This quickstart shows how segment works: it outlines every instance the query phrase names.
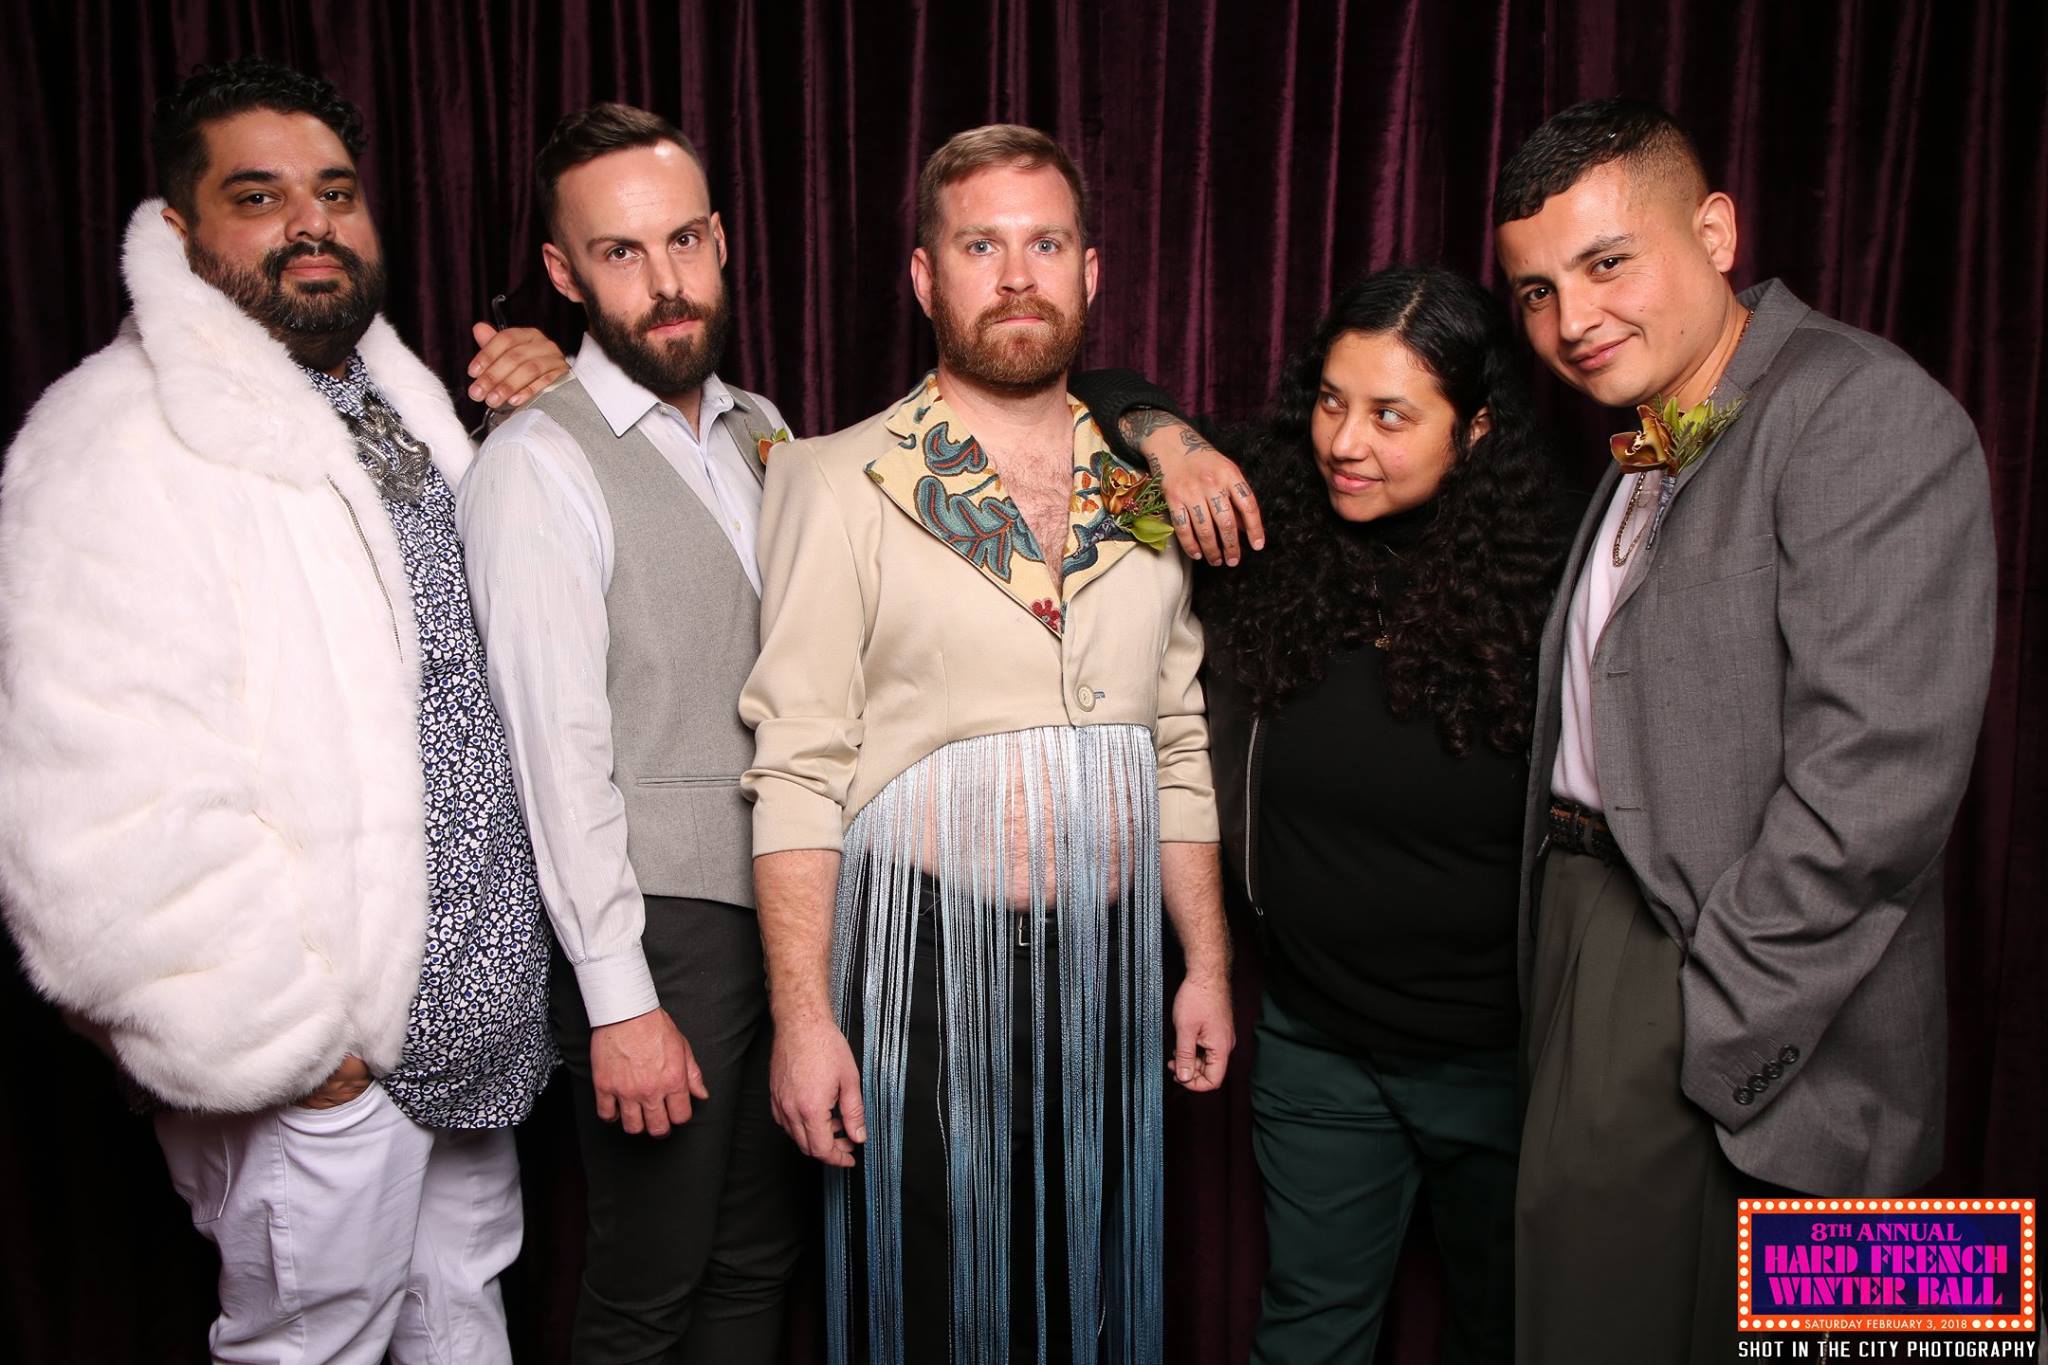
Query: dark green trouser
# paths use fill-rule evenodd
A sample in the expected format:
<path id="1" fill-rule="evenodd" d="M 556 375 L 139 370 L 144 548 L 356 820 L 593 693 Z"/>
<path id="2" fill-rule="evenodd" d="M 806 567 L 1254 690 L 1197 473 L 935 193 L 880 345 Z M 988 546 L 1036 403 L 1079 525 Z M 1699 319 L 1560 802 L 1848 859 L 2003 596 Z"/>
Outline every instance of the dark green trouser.
<path id="1" fill-rule="evenodd" d="M 1254 1147 L 1264 1183 L 1270 1262 L 1252 1360 L 1258 1365 L 1367 1365 L 1373 1358 L 1387 1297 L 1417 1193 L 1426 1188 L 1444 1264 L 1448 1309 L 1442 1361 L 1493 1365 L 1510 1359 L 1513 1315 L 1512 1219 L 1519 1119 L 1514 1049 L 1437 1060 L 1357 1054 L 1282 1011 L 1269 994 L 1263 1003 L 1253 1075 Z"/>

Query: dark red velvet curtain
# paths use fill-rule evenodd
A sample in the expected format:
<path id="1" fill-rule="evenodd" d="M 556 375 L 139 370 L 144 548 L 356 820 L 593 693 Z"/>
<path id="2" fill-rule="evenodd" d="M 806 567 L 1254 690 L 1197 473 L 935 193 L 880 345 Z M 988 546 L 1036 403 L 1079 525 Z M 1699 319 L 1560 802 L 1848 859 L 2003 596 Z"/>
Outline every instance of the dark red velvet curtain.
<path id="1" fill-rule="evenodd" d="M 1951 850 L 1949 1162 L 1938 1189 L 2033 1195 L 2046 1192 L 2043 851 L 2048 482 L 2037 476 L 2048 378 L 2048 22 L 2037 0 L 1719 0 L 1382 0 L 1378 3 L 1016 0 L 937 6 L 903 0 L 799 0 L 788 3 L 301 3 L 12 0 L 0 8 L 1 427 L 10 434 L 40 389 L 112 335 L 123 306 L 116 251 L 124 218 L 152 184 L 144 127 L 152 103 L 193 63 L 257 51 L 327 75 L 365 107 L 373 137 L 365 168 L 392 267 L 398 329 L 451 378 L 490 294 L 509 289 L 514 317 L 574 333 L 539 273 L 529 164 L 558 114 L 601 97 L 645 103 L 699 139 L 730 237 L 739 327 L 726 371 L 776 398 L 801 432 L 825 431 L 876 411 L 930 363 L 928 332 L 905 286 L 913 177 L 924 154 L 958 128 L 998 118 L 1039 124 L 1077 153 L 1091 179 L 1104 272 L 1088 356 L 1149 371 L 1205 410 L 1251 412 L 1334 285 L 1392 260 L 1436 260 L 1493 278 L 1487 203 L 1494 168 L 1544 115 L 1584 96 L 1628 92 L 1674 107 L 1742 211 L 1741 284 L 1778 274 L 1814 306 L 1897 340 L 1949 386 L 1976 417 L 1991 464 L 2001 565 L 1998 661 L 1977 771 Z M 148 1130 L 124 1114 L 100 1062 L 14 977 L 0 991 L 13 1055 L 0 1148 L 0 1355 L 34 1363 L 201 1359 L 212 1266 L 167 1184 Z M 1169 1360 L 1207 1364 L 1244 1359 L 1263 1253 L 1242 1070 L 1228 1095 L 1172 1107 Z M 553 1094 L 523 1136 L 529 1207 L 528 1251 L 507 1284 L 522 1359 L 555 1360 L 574 1285 L 580 1196 L 562 1099 Z M 1385 1358 L 1428 1359 L 1427 1269 L 1400 1298 Z M 1553 411 L 1593 466 L 1609 422 L 1551 386 Z"/>

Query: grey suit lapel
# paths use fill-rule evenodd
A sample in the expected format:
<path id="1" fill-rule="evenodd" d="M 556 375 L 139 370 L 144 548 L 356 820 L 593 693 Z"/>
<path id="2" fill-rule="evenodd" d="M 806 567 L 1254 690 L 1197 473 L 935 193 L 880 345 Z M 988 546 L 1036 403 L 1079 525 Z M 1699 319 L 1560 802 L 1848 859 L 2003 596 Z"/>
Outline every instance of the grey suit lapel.
<path id="1" fill-rule="evenodd" d="M 1707 452 L 1679 473 L 1663 523 L 1654 539 L 1645 531 L 1644 538 L 1633 553 L 1610 613 L 1610 619 L 1624 608 L 1648 574 L 1668 531 L 1671 517 L 1676 515 L 1678 503 L 1689 485 L 1704 469 L 1718 458 L 1738 458 L 1743 441 L 1742 422 L 1739 416 Z M 1746 396 L 1746 389 L 1724 376 L 1710 397 L 1713 402 L 1727 403 Z M 1654 524 L 1661 490 L 1653 491 L 1646 486 L 1643 501 L 1636 513 Z"/>
<path id="2" fill-rule="evenodd" d="M 1583 515 L 1545 626 L 1540 647 L 1536 718 L 1538 742 L 1532 753 L 1533 761 L 1541 767 L 1541 781 L 1549 782 L 1548 761 L 1553 756 L 1558 730 L 1557 719 L 1564 664 L 1564 639 L 1571 603 L 1621 474 L 1620 467 L 1609 465 Z"/>
<path id="3" fill-rule="evenodd" d="M 1742 292 L 1737 300 L 1752 311 L 1752 320 L 1710 399 L 1722 404 L 1745 400 L 1809 309 L 1774 279 Z M 1688 486 L 1714 461 L 1740 460 L 1750 437 L 1740 416 L 1707 453 L 1680 473 L 1656 544 L 1647 538 L 1635 553 L 1611 610 L 1610 620 L 1619 615 L 1646 577 Z M 1654 500 L 1647 510 L 1655 516 Z"/>
<path id="4" fill-rule="evenodd" d="M 1561 731 L 1561 697 L 1565 660 L 1565 636 L 1572 600 L 1619 477 L 1618 467 L 1607 469 L 1581 520 L 1540 639 L 1521 863 L 1517 955 L 1519 988 L 1526 1005 L 1533 950 L 1533 905 L 1531 894 L 1536 855 L 1543 839 L 1550 802 L 1550 781 Z"/>

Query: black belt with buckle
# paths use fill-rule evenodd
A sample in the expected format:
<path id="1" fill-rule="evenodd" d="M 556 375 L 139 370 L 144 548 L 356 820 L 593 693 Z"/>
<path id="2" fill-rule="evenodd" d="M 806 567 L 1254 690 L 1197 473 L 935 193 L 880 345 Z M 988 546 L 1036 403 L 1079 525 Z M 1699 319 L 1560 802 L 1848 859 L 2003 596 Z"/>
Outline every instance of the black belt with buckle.
<path id="1" fill-rule="evenodd" d="M 1610 865 L 1622 865 L 1626 862 L 1622 851 L 1602 813 L 1572 801 L 1554 797 L 1550 808 L 1548 822 L 1548 843 L 1550 847 L 1592 856 Z"/>
<path id="2" fill-rule="evenodd" d="M 916 913 L 920 922 L 920 932 L 929 933 L 935 930 L 940 893 L 937 881 L 928 874 L 920 873 L 918 877 L 918 894 Z M 1029 949 L 1032 941 L 1031 929 L 1032 917 L 1028 908 L 1009 907 L 1005 912 L 1012 918 L 1008 936 L 1013 946 L 1019 950 Z M 1047 905 L 1042 919 L 1043 935 L 1049 944 L 1059 933 L 1059 919 L 1055 906 Z"/>

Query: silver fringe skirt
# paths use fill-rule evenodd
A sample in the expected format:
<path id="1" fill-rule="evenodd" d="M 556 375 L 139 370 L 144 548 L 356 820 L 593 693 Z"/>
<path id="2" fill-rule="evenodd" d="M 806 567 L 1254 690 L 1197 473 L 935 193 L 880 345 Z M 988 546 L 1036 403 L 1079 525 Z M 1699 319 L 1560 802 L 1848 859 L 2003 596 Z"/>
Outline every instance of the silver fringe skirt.
<path id="1" fill-rule="evenodd" d="M 906 1330 L 902 1250 L 905 1069 L 920 895 L 937 895 L 936 967 L 948 1221 L 950 1352 L 955 1365 L 996 1365 L 1010 1361 L 1012 1276 L 1034 1277 L 1040 1358 L 1048 1354 L 1046 1161 L 1058 1161 L 1065 1230 L 1066 1328 L 1074 1361 L 1159 1365 L 1163 1332 L 1161 1090 L 1164 1062 L 1157 784 L 1153 736 L 1144 726 L 1046 727 L 955 741 L 900 774 L 858 813 L 846 832 L 833 935 L 832 984 L 840 1025 L 857 1044 L 868 1138 L 855 1169 L 826 1172 L 828 1344 L 832 1364 L 904 1365 Z M 1012 1104 L 1032 1106 L 1035 1264 L 1012 1266 Z M 1011 1047 L 1014 1010 L 1030 1010 L 1031 1066 L 1021 1075 Z M 1058 1075 L 1047 1075 L 1047 1019 L 1058 1028 Z M 852 1294 L 864 1296 L 864 1343 L 853 1342 Z M 1047 1087 L 1057 1087 L 1060 1132 L 1047 1132 Z M 1029 957 L 1013 947 L 1023 930 Z M 865 1255 L 851 1254 L 856 1230 Z"/>

